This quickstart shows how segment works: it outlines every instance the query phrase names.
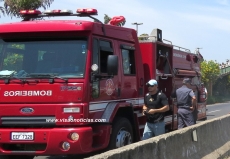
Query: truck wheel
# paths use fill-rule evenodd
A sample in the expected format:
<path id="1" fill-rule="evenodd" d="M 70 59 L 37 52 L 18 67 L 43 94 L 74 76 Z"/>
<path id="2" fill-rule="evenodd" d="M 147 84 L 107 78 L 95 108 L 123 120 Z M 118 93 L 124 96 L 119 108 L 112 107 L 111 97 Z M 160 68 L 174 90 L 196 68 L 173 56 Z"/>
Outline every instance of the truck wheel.
<path id="1" fill-rule="evenodd" d="M 207 117 L 203 117 L 205 118 L 200 119 L 200 121 L 204 121 L 207 120 Z"/>
<path id="2" fill-rule="evenodd" d="M 132 143 L 133 141 L 133 130 L 131 124 L 127 118 L 120 117 L 116 117 L 112 125 L 112 133 L 110 137 L 110 142 L 108 148 L 109 149 L 113 149 L 121 147 Z"/>

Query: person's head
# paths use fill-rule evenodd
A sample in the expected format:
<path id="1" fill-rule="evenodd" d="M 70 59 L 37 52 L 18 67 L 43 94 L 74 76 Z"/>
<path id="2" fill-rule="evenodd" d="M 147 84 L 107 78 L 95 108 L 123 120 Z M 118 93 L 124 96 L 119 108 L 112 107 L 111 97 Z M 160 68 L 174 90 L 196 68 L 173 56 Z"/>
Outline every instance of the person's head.
<path id="1" fill-rule="evenodd" d="M 145 84 L 149 87 L 148 88 L 149 92 L 156 92 L 157 90 L 157 86 L 158 84 L 156 80 L 154 79 L 152 79 L 150 80 Z"/>
<path id="2" fill-rule="evenodd" d="M 189 86 L 191 83 L 191 79 L 189 78 L 184 78 L 183 81 L 183 85 Z"/>

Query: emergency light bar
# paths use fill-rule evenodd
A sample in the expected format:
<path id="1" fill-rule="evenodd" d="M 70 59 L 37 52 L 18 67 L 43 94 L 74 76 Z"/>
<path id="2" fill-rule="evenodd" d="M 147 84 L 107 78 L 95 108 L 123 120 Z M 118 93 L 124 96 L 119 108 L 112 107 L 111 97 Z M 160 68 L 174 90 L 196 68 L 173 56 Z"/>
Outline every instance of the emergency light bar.
<path id="1" fill-rule="evenodd" d="M 82 14 L 95 15 L 97 15 L 97 10 L 95 9 L 89 8 L 87 9 L 77 9 L 77 11 L 75 12 Z"/>
<path id="2" fill-rule="evenodd" d="M 70 10 L 47 10 L 43 12 L 44 16 L 47 15 L 47 16 L 50 15 L 54 16 L 57 15 L 55 16 L 67 15 L 80 16 L 84 15 L 85 16 L 93 15 L 97 15 L 97 11 L 98 10 L 89 8 L 87 9 L 77 9 L 76 13 L 80 13 L 78 14 L 72 14 L 74 13 Z M 41 15 L 42 13 L 38 10 L 21 10 L 20 13 L 22 16 L 37 15 Z"/>
<path id="3" fill-rule="evenodd" d="M 62 14 L 69 15 L 74 13 L 70 10 L 47 10 L 43 12 L 44 14 L 49 15 L 64 15 Z"/>
<path id="4" fill-rule="evenodd" d="M 98 20 L 90 15 L 97 15 L 97 13 L 98 13 L 96 9 L 88 8 L 84 9 L 77 9 L 76 13 L 78 14 L 72 14 L 74 13 L 70 10 L 64 9 L 66 10 L 58 10 L 60 9 L 54 10 L 47 10 L 42 13 L 38 10 L 22 10 L 19 12 L 20 14 L 24 19 L 23 21 L 27 21 L 33 19 L 46 17 L 55 16 L 74 16 L 85 17 L 89 17 L 101 23 L 103 23 Z"/>
<path id="5" fill-rule="evenodd" d="M 43 14 L 38 10 L 22 10 L 21 9 L 20 14 L 24 16 L 29 15 L 38 15 Z"/>

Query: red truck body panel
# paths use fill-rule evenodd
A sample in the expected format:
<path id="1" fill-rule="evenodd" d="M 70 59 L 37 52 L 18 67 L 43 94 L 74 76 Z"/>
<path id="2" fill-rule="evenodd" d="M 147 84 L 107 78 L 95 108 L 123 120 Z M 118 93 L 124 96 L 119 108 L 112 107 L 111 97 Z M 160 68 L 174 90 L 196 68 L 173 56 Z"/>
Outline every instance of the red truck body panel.
<path id="1" fill-rule="evenodd" d="M 83 99 L 85 93 L 84 91 L 84 87 L 82 83 L 71 83 L 67 85 L 57 83 L 51 84 L 47 84 L 48 80 L 43 80 L 47 82 L 43 83 L 39 83 L 33 86 L 30 86 L 34 84 L 33 83 L 23 85 L 15 84 L 11 84 L 11 88 L 7 85 L 3 86 L 1 86 L 1 90 L 3 93 L 4 98 L 0 102 L 7 103 L 54 103 L 55 100 L 55 103 L 72 102 L 74 103 L 79 102 L 84 102 Z M 14 100 L 12 102 L 12 96 Z"/>

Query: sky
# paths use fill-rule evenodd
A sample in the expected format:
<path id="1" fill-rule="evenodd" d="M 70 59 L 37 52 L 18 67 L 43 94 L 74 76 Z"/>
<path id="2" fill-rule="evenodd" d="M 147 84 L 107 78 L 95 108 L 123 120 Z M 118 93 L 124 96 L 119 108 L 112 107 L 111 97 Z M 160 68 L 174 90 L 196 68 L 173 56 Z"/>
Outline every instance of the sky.
<path id="1" fill-rule="evenodd" d="M 136 29 L 136 25 L 132 25 L 132 23 L 144 23 L 138 26 L 138 35 L 143 34 L 150 34 L 152 30 L 157 28 L 162 30 L 162 38 L 171 41 L 173 45 L 179 46 L 188 49 L 194 54 L 196 48 L 202 48 L 200 51 L 206 61 L 215 60 L 219 63 L 226 62 L 227 59 L 230 59 L 230 0 L 118 0 L 114 1 L 106 0 L 55 0 L 48 9 L 70 9 L 75 13 L 78 8 L 94 8 L 98 10 L 98 15 L 95 17 L 104 22 L 104 14 L 106 14 L 110 17 L 123 15 L 126 19 L 125 27 Z M 0 16 L 0 23 L 15 22 L 21 20 L 18 18 L 12 18 L 8 16 Z M 59 17 L 54 19 L 77 19 L 80 17 Z M 0 2 L 0 6 L 4 6 L 2 2 Z M 41 7 L 39 10 L 44 11 Z"/>

